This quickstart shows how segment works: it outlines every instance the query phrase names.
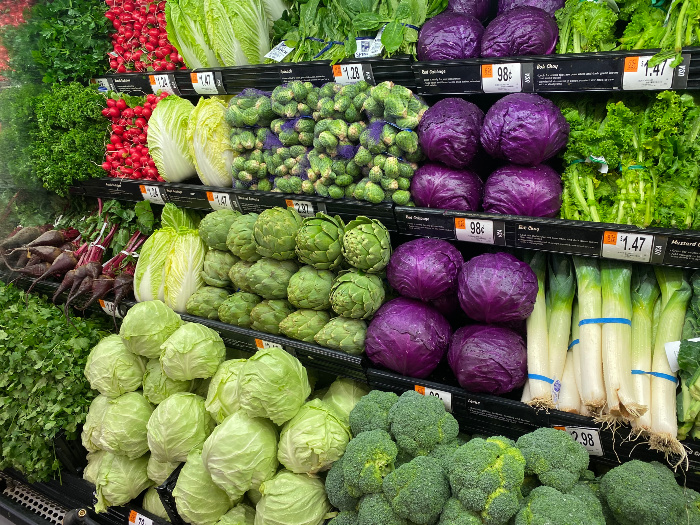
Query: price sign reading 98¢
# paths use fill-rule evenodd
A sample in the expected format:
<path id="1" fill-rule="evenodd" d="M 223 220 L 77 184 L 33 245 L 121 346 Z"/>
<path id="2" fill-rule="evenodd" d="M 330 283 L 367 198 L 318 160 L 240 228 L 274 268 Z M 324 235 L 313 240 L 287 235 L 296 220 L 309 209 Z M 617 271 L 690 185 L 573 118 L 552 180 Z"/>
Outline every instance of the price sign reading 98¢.
<path id="1" fill-rule="evenodd" d="M 487 93 L 518 92 L 522 91 L 521 68 L 521 63 L 508 63 L 506 64 L 487 64 L 481 66 L 482 90 Z"/>
<path id="2" fill-rule="evenodd" d="M 444 403 L 445 407 L 448 412 L 452 412 L 452 394 L 449 392 L 433 389 L 419 385 L 415 385 L 415 391 L 423 395 L 436 397 Z"/>
<path id="3" fill-rule="evenodd" d="M 494 244 L 494 234 L 493 221 L 489 220 L 462 218 L 455 218 L 455 232 L 457 240 L 471 242 L 486 244 Z"/>

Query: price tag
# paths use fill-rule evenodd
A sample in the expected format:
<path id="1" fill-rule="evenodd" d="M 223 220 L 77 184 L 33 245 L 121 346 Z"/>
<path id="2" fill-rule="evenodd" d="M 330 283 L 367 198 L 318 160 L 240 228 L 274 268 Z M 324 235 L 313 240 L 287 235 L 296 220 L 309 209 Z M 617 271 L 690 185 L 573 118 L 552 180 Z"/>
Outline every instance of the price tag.
<path id="1" fill-rule="evenodd" d="M 315 216 L 315 212 L 314 208 L 313 203 L 306 201 L 300 201 L 296 200 L 286 199 L 286 203 L 287 207 L 292 207 L 303 217 L 311 217 Z"/>
<path id="2" fill-rule="evenodd" d="M 106 314 L 120 318 L 123 318 L 113 302 L 101 300 L 100 298 L 99 303 L 101 307 Z"/>
<path id="3" fill-rule="evenodd" d="M 556 429 L 564 431 L 571 435 L 573 439 L 585 447 L 591 456 L 604 456 L 603 452 L 598 429 L 594 428 L 566 426 L 568 427 L 557 426 Z"/>
<path id="4" fill-rule="evenodd" d="M 165 92 L 172 95 L 176 94 L 174 87 L 169 75 L 161 74 L 159 75 L 149 75 L 149 81 L 154 94 L 158 94 L 160 92 Z"/>
<path id="5" fill-rule="evenodd" d="M 631 56 L 625 58 L 623 73 L 622 86 L 623 90 L 658 90 L 669 89 L 672 87 L 674 72 L 670 65 L 673 59 L 669 59 L 651 68 L 647 65 L 653 56 Z"/>
<path id="6" fill-rule="evenodd" d="M 98 78 L 94 79 L 94 81 L 97 85 L 100 92 L 106 92 L 114 89 L 112 87 L 110 84 L 109 80 L 106 78 Z"/>
<path id="7" fill-rule="evenodd" d="M 680 368 L 678 364 L 678 356 L 680 349 L 681 341 L 675 341 L 671 342 L 667 342 L 664 346 L 667 357 L 671 371 L 675 373 L 679 371 Z M 700 341 L 700 338 L 692 338 L 687 340 L 690 341 L 695 342 Z"/>
<path id="8" fill-rule="evenodd" d="M 234 210 L 236 209 L 230 195 L 226 193 L 214 192 L 206 192 L 208 201 L 213 210 L 218 210 L 227 209 Z"/>
<path id="9" fill-rule="evenodd" d="M 481 66 L 482 90 L 486 93 L 520 92 L 522 90 L 521 67 L 521 63 L 508 63 L 506 64 L 487 64 Z"/>
<path id="10" fill-rule="evenodd" d="M 279 62 L 280 62 L 290 54 L 294 49 L 293 47 L 290 47 L 285 44 L 285 41 L 282 41 L 273 48 L 263 57 Z"/>
<path id="11" fill-rule="evenodd" d="M 367 37 L 360 37 L 356 38 L 356 43 L 357 49 L 355 53 L 355 58 L 368 58 L 380 56 L 383 49 L 383 44 L 381 43 L 381 39 L 386 23 L 379 31 L 375 38 Z"/>
<path id="12" fill-rule="evenodd" d="M 432 396 L 436 397 L 441 400 L 444 404 L 447 411 L 452 412 L 452 394 L 448 392 L 439 390 L 433 389 L 419 385 L 415 385 L 415 391 L 423 395 L 428 396 Z"/>
<path id="13" fill-rule="evenodd" d="M 276 348 L 283 349 L 283 347 L 279 344 L 266 341 L 259 339 L 256 338 L 255 341 L 256 347 L 259 349 L 263 349 Z"/>
<path id="14" fill-rule="evenodd" d="M 145 516 L 131 509 L 129 516 L 129 523 L 133 525 L 153 525 L 153 521 Z"/>
<path id="15" fill-rule="evenodd" d="M 151 203 L 163 205 L 166 204 L 161 194 L 159 186 L 140 185 L 140 190 L 144 200 L 150 201 Z"/>
<path id="16" fill-rule="evenodd" d="M 191 81 L 196 92 L 201 95 L 215 95 L 220 93 L 216 85 L 214 72 L 193 72 L 191 75 Z"/>
<path id="17" fill-rule="evenodd" d="M 601 256 L 607 258 L 648 263 L 650 262 L 654 240 L 654 235 L 637 234 L 609 231 L 605 231 L 603 235 L 603 240 Z"/>
<path id="18" fill-rule="evenodd" d="M 365 68 L 369 67 L 368 65 L 358 64 L 337 64 L 332 66 L 335 82 L 339 84 L 353 84 L 365 80 Z"/>
<path id="19" fill-rule="evenodd" d="M 487 244 L 494 244 L 494 234 L 493 221 L 489 220 L 475 219 L 455 218 L 455 231 L 457 240 L 464 241 Z"/>

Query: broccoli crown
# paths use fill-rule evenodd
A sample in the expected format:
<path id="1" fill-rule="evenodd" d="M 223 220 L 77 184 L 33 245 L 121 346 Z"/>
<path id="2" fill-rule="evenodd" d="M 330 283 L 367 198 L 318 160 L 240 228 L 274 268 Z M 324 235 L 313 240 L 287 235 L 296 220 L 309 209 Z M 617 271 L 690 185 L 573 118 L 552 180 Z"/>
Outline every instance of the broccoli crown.
<path id="1" fill-rule="evenodd" d="M 595 477 L 591 471 L 586 471 L 579 482 L 574 487 L 571 492 L 574 495 L 580 498 L 586 497 L 584 492 L 581 486 L 585 486 L 590 491 L 588 495 L 593 494 L 597 499 L 601 506 L 602 511 L 607 523 L 617 523 L 612 512 L 609 508 L 602 493 L 600 485 L 600 480 Z"/>
<path id="2" fill-rule="evenodd" d="M 553 523 L 572 525 L 606 525 L 600 506 L 591 506 L 585 501 L 572 494 L 564 494 L 551 487 L 545 486 L 539 486 L 532 491 L 525 504 L 518 513 L 515 519 L 515 525 L 543 525 Z"/>
<path id="3" fill-rule="evenodd" d="M 437 522 L 445 504 L 451 495 L 449 483 L 446 478 L 439 460 L 425 456 L 420 456 L 399 467 L 384 478 L 383 485 L 384 494 L 391 503 L 392 508 L 396 514 L 419 525 L 431 525 Z"/>
<path id="4" fill-rule="evenodd" d="M 349 418 L 350 425 L 353 436 L 356 436 L 362 432 L 377 429 L 389 432 L 390 428 L 388 420 L 388 413 L 391 408 L 398 400 L 398 395 L 392 392 L 385 392 L 377 390 L 373 390 L 360 399 L 350 413 Z"/>
<path id="5" fill-rule="evenodd" d="M 357 510 L 358 500 L 349 494 L 345 484 L 345 480 L 343 472 L 343 463 L 344 455 L 340 459 L 334 462 L 326 477 L 325 484 L 326 491 L 329 502 L 335 507 L 341 511 L 353 511 Z"/>
<path id="6" fill-rule="evenodd" d="M 482 525 L 482 521 L 478 513 L 466 509 L 457 498 L 449 498 L 445 505 L 439 521 L 437 525 Z"/>
<path id="7" fill-rule="evenodd" d="M 688 509 L 694 514 L 698 511 L 696 505 L 689 509 L 684 489 L 678 485 L 671 470 L 657 462 L 649 463 L 637 460 L 633 460 L 612 469 L 601 478 L 600 489 L 611 512 L 620 525 L 679 525 L 688 523 Z"/>
<path id="8" fill-rule="evenodd" d="M 463 445 L 454 453 L 449 471 L 449 479 L 453 494 L 469 510 L 479 512 L 485 525 L 499 525 L 507 523 L 510 518 L 516 514 L 519 508 L 520 488 L 524 480 L 525 460 L 513 441 L 504 437 L 498 436 L 485 439 L 475 438 Z"/>
<path id="9" fill-rule="evenodd" d="M 588 468 L 589 460 L 589 455 L 585 447 L 577 442 L 566 432 L 551 428 L 540 428 L 532 432 L 520 437 L 517 442 L 517 446 L 522 453 L 526 461 L 525 473 L 536 475 L 542 484 L 556 489 L 561 492 L 569 492 Z"/>
<path id="10" fill-rule="evenodd" d="M 408 521 L 397 515 L 392 508 L 391 504 L 382 493 L 365 495 L 360 501 L 358 511 L 358 525 L 408 525 Z"/>
<path id="11" fill-rule="evenodd" d="M 433 448 L 441 443 L 452 441 L 459 434 L 459 425 L 455 418 L 445 410 L 443 402 L 436 397 L 422 395 L 414 391 L 407 391 L 402 394 L 396 403 L 389 411 L 388 418 L 391 429 L 391 433 L 399 447 L 415 457 L 428 454 Z"/>
<path id="12" fill-rule="evenodd" d="M 345 485 L 350 496 L 355 497 L 360 497 L 365 494 L 381 492 L 384 477 L 394 469 L 394 464 L 398 451 L 396 444 L 391 440 L 391 436 L 387 432 L 380 430 L 371 430 L 360 434 L 348 443 L 343 459 L 342 470 L 345 481 Z"/>
<path id="13" fill-rule="evenodd" d="M 463 436 L 459 435 L 456 439 L 437 445 L 427 456 L 437 459 L 440 463 L 445 474 L 449 475 L 449 467 L 452 461 L 452 457 L 458 448 L 468 441 L 468 436 Z M 402 451 L 398 453 L 401 455 Z"/>
<path id="14" fill-rule="evenodd" d="M 328 525 L 359 525 L 358 517 L 358 513 L 353 511 L 341 511 L 338 515 L 328 522 Z"/>

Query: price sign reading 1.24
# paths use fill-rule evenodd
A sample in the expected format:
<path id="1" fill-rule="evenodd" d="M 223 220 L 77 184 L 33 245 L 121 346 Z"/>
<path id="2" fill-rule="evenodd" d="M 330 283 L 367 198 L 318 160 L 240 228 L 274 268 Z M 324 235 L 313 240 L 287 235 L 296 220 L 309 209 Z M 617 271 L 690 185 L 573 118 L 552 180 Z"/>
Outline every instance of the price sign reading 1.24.
<path id="1" fill-rule="evenodd" d="M 452 412 L 452 396 L 450 392 L 443 391 L 441 390 L 433 389 L 419 385 L 415 385 L 415 391 L 423 395 L 436 397 L 441 400 L 444 404 L 447 411 Z"/>
<path id="2" fill-rule="evenodd" d="M 365 80 L 364 68 L 362 64 L 337 64 L 332 66 L 333 70 L 333 75 L 337 84 L 353 84 Z"/>
<path id="3" fill-rule="evenodd" d="M 494 244 L 494 234 L 493 221 L 489 220 L 461 218 L 455 218 L 455 231 L 457 240 L 471 242 L 486 244 Z"/>
<path id="4" fill-rule="evenodd" d="M 160 92 L 165 92 L 169 94 L 175 94 L 174 86 L 170 78 L 167 74 L 162 74 L 158 75 L 149 75 L 149 81 L 154 94 L 158 94 Z"/>
<path id="5" fill-rule="evenodd" d="M 302 217 L 313 217 L 315 214 L 314 207 L 312 203 L 307 201 L 300 201 L 296 200 L 286 199 L 286 203 L 287 207 L 291 207 L 295 209 Z"/>
<path id="6" fill-rule="evenodd" d="M 602 257 L 608 258 L 641 262 L 650 263 L 654 240 L 654 235 L 628 233 L 624 232 L 605 231 L 603 235 L 603 240 L 601 253 Z"/>
<path id="7" fill-rule="evenodd" d="M 166 204 L 161 194 L 159 186 L 144 185 L 140 185 L 140 191 L 144 200 L 150 201 L 151 203 L 163 205 Z"/>
<path id="8" fill-rule="evenodd" d="M 598 429 L 594 428 L 565 426 L 567 427 L 559 426 L 554 428 L 567 432 L 576 441 L 585 447 L 589 453 L 589 455 L 598 456 L 604 456 L 603 452 Z"/>
<path id="9" fill-rule="evenodd" d="M 488 93 L 511 92 L 519 92 L 522 90 L 521 71 L 521 63 L 508 63 L 506 64 L 487 64 L 481 66 L 482 90 Z"/>
<path id="10" fill-rule="evenodd" d="M 672 87 L 674 71 L 670 64 L 673 60 L 672 58 L 651 67 L 648 65 L 653 56 L 633 56 L 625 58 L 623 73 L 623 90 L 650 90 L 669 89 Z"/>

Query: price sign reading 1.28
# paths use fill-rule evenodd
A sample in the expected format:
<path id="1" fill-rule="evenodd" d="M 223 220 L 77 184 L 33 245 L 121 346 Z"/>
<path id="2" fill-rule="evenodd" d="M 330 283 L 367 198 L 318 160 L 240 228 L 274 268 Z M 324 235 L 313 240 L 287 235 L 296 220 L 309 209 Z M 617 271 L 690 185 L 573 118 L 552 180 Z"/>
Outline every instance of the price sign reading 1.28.
<path id="1" fill-rule="evenodd" d="M 521 73 L 521 63 L 508 63 L 506 64 L 487 64 L 481 66 L 482 90 L 488 93 L 511 92 L 519 92 L 522 90 Z"/>
<path id="2" fill-rule="evenodd" d="M 489 220 L 461 218 L 455 218 L 455 231 L 457 240 L 471 242 L 486 244 L 494 244 L 494 234 L 493 221 Z"/>
<path id="3" fill-rule="evenodd" d="M 648 65 L 653 56 L 633 56 L 625 58 L 623 74 L 623 90 L 652 90 L 669 89 L 672 87 L 674 71 L 670 64 L 673 60 L 672 58 L 651 67 Z"/>
<path id="4" fill-rule="evenodd" d="M 353 84 L 365 80 L 364 69 L 362 64 L 337 64 L 333 66 L 333 75 L 337 84 Z"/>
<path id="5" fill-rule="evenodd" d="M 451 404 L 452 396 L 450 392 L 443 391 L 441 390 L 433 389 L 419 385 L 415 385 L 415 391 L 423 395 L 436 397 L 441 400 L 444 404 L 447 411 L 452 412 L 452 406 Z"/>
<path id="6" fill-rule="evenodd" d="M 602 257 L 614 259 L 642 262 L 646 263 L 650 262 L 654 241 L 654 236 L 650 235 L 621 232 L 605 231 L 603 235 L 603 241 L 601 253 Z"/>

